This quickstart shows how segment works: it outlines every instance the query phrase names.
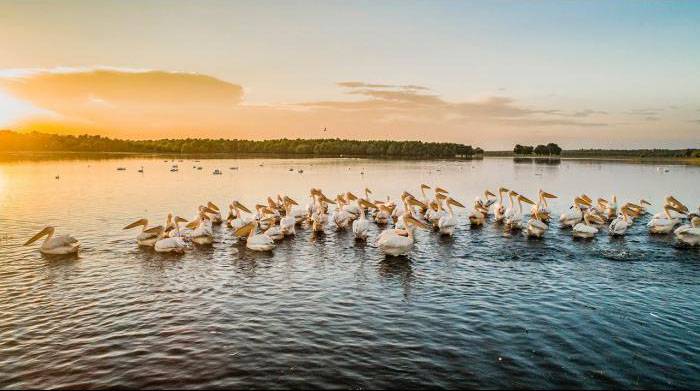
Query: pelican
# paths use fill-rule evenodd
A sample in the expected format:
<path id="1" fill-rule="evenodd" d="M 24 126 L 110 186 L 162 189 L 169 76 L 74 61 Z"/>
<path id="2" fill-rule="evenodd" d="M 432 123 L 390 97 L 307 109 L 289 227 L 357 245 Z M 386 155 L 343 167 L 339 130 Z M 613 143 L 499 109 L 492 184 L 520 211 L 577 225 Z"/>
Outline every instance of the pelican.
<path id="1" fill-rule="evenodd" d="M 564 213 L 560 216 L 559 220 L 562 227 L 572 227 L 581 222 L 583 218 L 583 212 L 582 207 L 588 207 L 592 205 L 586 200 L 580 197 L 576 197 L 573 202 L 571 208 L 571 212 Z"/>
<path id="2" fill-rule="evenodd" d="M 207 214 L 210 220 L 213 225 L 218 225 L 222 224 L 223 220 L 220 211 L 219 207 L 210 201 L 207 202 L 207 207 L 211 211 L 207 211 Z"/>
<path id="3" fill-rule="evenodd" d="M 177 216 L 175 219 L 175 223 L 172 223 L 172 215 L 169 213 L 168 218 L 169 223 L 166 225 L 166 229 L 162 231 L 154 245 L 154 250 L 159 253 L 176 253 L 183 254 L 187 248 L 188 250 L 188 245 L 184 237 L 180 236 L 179 227 L 179 221 L 184 220 Z M 168 236 L 167 229 L 168 231 L 168 225 L 177 232 L 177 236 Z"/>
<path id="4" fill-rule="evenodd" d="M 620 214 L 610 223 L 609 227 L 609 231 L 610 235 L 616 236 L 620 236 L 624 235 L 633 222 L 632 218 L 637 215 L 636 209 L 629 207 L 635 204 L 625 203 L 620 209 Z"/>
<path id="5" fill-rule="evenodd" d="M 439 230 L 438 223 L 441 218 L 448 213 L 443 210 L 442 203 L 447 197 L 447 191 L 439 187 L 434 188 L 435 195 L 433 199 L 430 204 L 430 208 L 428 208 L 425 216 L 428 221 L 432 224 L 434 230 Z"/>
<path id="6" fill-rule="evenodd" d="M 357 199 L 357 205 L 360 211 L 359 218 L 355 220 L 352 224 L 352 230 L 355 236 L 356 240 L 366 240 L 368 234 L 369 226 L 369 222 L 366 218 L 365 213 L 365 209 L 375 209 L 378 207 L 376 205 L 370 202 L 363 199 Z"/>
<path id="7" fill-rule="evenodd" d="M 289 197 L 285 196 L 283 202 L 285 209 L 285 216 L 280 219 L 280 227 L 281 231 L 284 236 L 295 235 L 296 219 L 292 212 L 292 207 L 299 204 Z"/>
<path id="8" fill-rule="evenodd" d="M 357 196 L 350 192 L 345 193 L 345 205 L 344 210 L 348 213 L 350 217 L 350 221 L 353 221 L 359 217 L 360 212 L 360 208 L 356 203 L 354 204 L 351 202 L 359 200 Z"/>
<path id="9" fill-rule="evenodd" d="M 167 217 L 164 234 L 165 236 L 174 237 L 186 236 L 187 232 L 180 230 L 180 223 L 185 223 L 188 221 L 181 217 L 177 216 L 173 217 L 170 212 Z"/>
<path id="10" fill-rule="evenodd" d="M 484 224 L 487 216 L 489 212 L 488 207 L 486 207 L 481 199 L 477 196 L 475 198 L 473 211 L 468 216 L 471 226 L 480 226 Z"/>
<path id="11" fill-rule="evenodd" d="M 692 246 L 700 245 L 700 217 L 696 215 L 691 218 L 690 224 L 686 224 L 679 227 L 674 231 L 675 236 L 679 241 Z"/>
<path id="12" fill-rule="evenodd" d="M 201 207 L 199 215 L 196 219 L 188 223 L 185 227 L 189 230 L 186 234 L 186 237 L 193 242 L 200 245 L 208 245 L 213 243 L 213 230 L 212 226 L 213 222 L 210 216 L 217 213 L 214 210 L 207 207 Z"/>
<path id="13" fill-rule="evenodd" d="M 497 223 L 501 223 L 505 217 L 505 207 L 503 203 L 503 194 L 509 192 L 509 189 L 502 187 L 498 190 L 499 197 L 499 201 L 495 204 L 494 209 L 495 222 Z"/>
<path id="14" fill-rule="evenodd" d="M 548 207 L 547 199 L 551 199 L 558 198 L 557 196 L 550 193 L 543 191 L 541 188 L 538 193 L 538 203 L 531 208 L 531 212 L 533 215 L 536 210 L 539 217 L 538 220 L 545 222 L 549 222 L 551 215 L 551 213 Z"/>
<path id="15" fill-rule="evenodd" d="M 684 210 L 670 204 L 665 204 L 664 209 L 663 216 L 656 215 L 649 221 L 647 225 L 651 234 L 667 234 L 671 232 L 676 225 L 680 224 L 680 217 L 685 215 Z M 671 214 L 672 211 L 677 213 Z"/>
<path id="16" fill-rule="evenodd" d="M 414 242 L 414 227 L 419 227 L 425 229 L 429 228 L 427 226 L 412 217 L 408 213 L 401 216 L 406 228 L 402 230 L 396 229 L 388 229 L 382 232 L 377 239 L 376 243 L 379 247 L 380 251 L 387 255 L 396 256 L 405 255 L 412 249 Z"/>
<path id="17" fill-rule="evenodd" d="M 445 198 L 445 203 L 448 210 L 447 214 L 443 215 L 438 222 L 438 226 L 439 230 L 442 235 L 447 235 L 452 236 L 458 220 L 455 219 L 452 207 L 453 206 L 464 208 L 464 205 L 450 197 Z"/>
<path id="18" fill-rule="evenodd" d="M 280 222 L 281 217 L 281 213 L 286 213 L 284 207 L 281 197 L 277 195 L 279 203 L 274 201 L 271 197 L 267 198 L 269 212 L 275 220 L 274 223 Z"/>
<path id="19" fill-rule="evenodd" d="M 645 205 L 649 206 L 653 205 L 651 203 L 641 198 L 638 205 L 640 206 L 639 211 L 640 211 L 640 215 L 646 214 L 648 212 L 645 206 Z"/>
<path id="20" fill-rule="evenodd" d="M 592 225 L 595 224 L 601 225 L 604 224 L 604 220 L 599 216 L 590 212 L 586 212 L 583 216 L 583 222 L 579 222 L 574 226 L 572 231 L 575 238 L 590 238 L 594 237 L 596 233 L 598 233 L 599 229 Z"/>
<path id="21" fill-rule="evenodd" d="M 250 222 L 251 218 L 248 216 L 243 216 L 241 212 L 251 213 L 251 211 L 246 207 L 238 201 L 233 201 L 229 206 L 229 214 L 227 218 L 228 224 L 234 230 L 234 234 L 237 229 L 242 227 Z"/>
<path id="22" fill-rule="evenodd" d="M 386 205 L 382 202 L 377 202 L 373 203 L 378 206 L 378 210 L 375 214 L 374 219 L 377 225 L 386 225 L 391 217 L 393 210 Z"/>
<path id="23" fill-rule="evenodd" d="M 505 218 L 505 226 L 506 230 L 517 230 L 523 228 L 522 221 L 523 214 L 522 205 L 523 202 L 534 205 L 534 202 L 527 198 L 521 195 L 517 195 L 518 204 L 518 208 L 517 212 L 513 206 L 511 214 Z"/>
<path id="24" fill-rule="evenodd" d="M 264 205 L 260 204 L 256 204 L 255 207 L 256 211 L 254 219 L 258 220 L 259 228 L 263 231 L 267 230 L 270 226 L 270 220 L 266 220 L 266 215 L 271 214 L 269 208 Z M 274 222 L 274 216 L 273 219 Z"/>
<path id="25" fill-rule="evenodd" d="M 422 197 L 420 201 L 427 206 L 428 204 L 429 206 L 430 201 L 428 197 L 425 192 L 427 190 L 431 189 L 431 187 L 425 184 L 421 184 L 420 188 Z M 424 213 L 428 210 L 423 210 L 420 212 Z"/>
<path id="26" fill-rule="evenodd" d="M 537 208 L 533 208 L 533 211 L 531 217 L 528 222 L 527 225 L 526 233 L 528 237 L 532 237 L 541 238 L 544 234 L 548 228 L 547 223 L 543 220 L 543 216 L 540 215 L 541 209 Z"/>
<path id="27" fill-rule="evenodd" d="M 49 255 L 62 255 L 77 254 L 79 250 L 80 242 L 76 239 L 69 235 L 54 236 L 55 229 L 51 226 L 47 226 L 35 235 L 24 244 L 26 246 L 31 244 L 43 237 L 46 236 L 39 250 L 42 254 Z"/>
<path id="28" fill-rule="evenodd" d="M 312 230 L 315 232 L 323 232 L 328 221 L 327 208 L 327 204 L 335 204 L 335 202 L 327 198 L 323 193 L 319 193 L 316 197 L 317 197 L 317 205 L 314 212 L 311 217 L 312 225 Z"/>
<path id="29" fill-rule="evenodd" d="M 608 221 L 613 219 L 616 217 L 617 213 L 617 199 L 616 195 L 612 194 L 609 204 L 608 202 L 605 209 L 604 208 L 604 213 L 605 217 Z"/>
<path id="30" fill-rule="evenodd" d="M 408 192 L 404 192 L 401 196 L 403 208 L 401 213 L 397 215 L 397 220 L 394 228 L 400 229 L 404 229 L 403 223 L 403 219 L 399 218 L 404 214 L 407 214 L 420 222 L 424 224 L 429 224 L 420 213 L 415 211 L 414 207 L 417 207 L 419 211 L 425 210 L 429 207 L 418 200 Z"/>
<path id="31" fill-rule="evenodd" d="M 264 231 L 265 235 L 266 235 L 275 241 L 282 240 L 285 235 L 281 227 L 282 226 L 277 225 L 275 221 L 275 217 L 274 212 L 276 211 L 266 208 L 263 212 L 267 213 L 268 215 L 267 219 L 271 220 L 270 221 L 268 229 Z"/>
<path id="32" fill-rule="evenodd" d="M 350 223 L 351 219 L 350 213 L 345 210 L 345 200 L 341 194 L 336 196 L 336 209 L 333 215 L 333 220 L 338 230 L 343 230 L 347 228 Z"/>
<path id="33" fill-rule="evenodd" d="M 276 246 L 272 238 L 264 233 L 257 233 L 258 224 L 258 220 L 253 220 L 235 231 L 235 235 L 240 237 L 247 236 L 246 244 L 246 248 L 255 251 L 271 251 Z"/>
<path id="34" fill-rule="evenodd" d="M 153 247 L 164 228 L 163 226 L 159 226 L 148 228 L 148 219 L 142 218 L 128 225 L 123 228 L 125 230 L 131 229 L 142 225 L 142 230 L 136 238 L 138 246 L 142 246 Z"/>
<path id="35" fill-rule="evenodd" d="M 689 212 L 688 208 L 674 197 L 670 195 L 665 198 L 665 205 L 670 205 L 677 209 L 672 209 L 667 213 L 674 219 L 679 219 L 684 217 Z M 666 217 L 667 211 L 665 210 L 658 213 L 653 216 L 655 218 L 662 218 Z"/>
<path id="36" fill-rule="evenodd" d="M 509 201 L 509 205 L 505 212 L 503 221 L 507 222 L 515 213 L 515 204 L 513 200 L 513 199 L 518 197 L 519 195 L 518 193 L 512 190 L 510 190 L 508 194 Z"/>

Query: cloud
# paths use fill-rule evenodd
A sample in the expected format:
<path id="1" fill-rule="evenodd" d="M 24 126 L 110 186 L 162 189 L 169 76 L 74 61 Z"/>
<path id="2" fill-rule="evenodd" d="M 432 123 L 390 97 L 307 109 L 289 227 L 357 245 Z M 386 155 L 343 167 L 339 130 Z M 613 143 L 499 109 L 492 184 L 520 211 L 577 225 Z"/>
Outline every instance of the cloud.
<path id="1" fill-rule="evenodd" d="M 348 81 L 346 82 L 341 82 L 337 83 L 338 86 L 348 88 L 359 88 L 382 89 L 395 89 L 418 90 L 431 90 L 427 87 L 416 85 L 401 85 L 381 84 L 377 84 L 369 83 L 354 81 Z"/>
<path id="2" fill-rule="evenodd" d="M 26 103 L 33 108 L 15 127 L 64 133 L 96 133 L 116 137 L 139 138 L 182 137 L 272 138 L 285 137 L 341 137 L 367 139 L 417 139 L 429 141 L 455 141 L 492 148 L 501 148 L 520 142 L 538 143 L 576 138 L 608 137 L 598 130 L 610 130 L 611 122 L 620 128 L 621 122 L 597 120 L 609 112 L 590 109 L 572 110 L 528 105 L 510 96 L 488 96 L 474 99 L 448 100 L 425 86 L 348 81 L 336 83 L 346 94 L 346 99 L 293 102 L 271 105 L 245 104 L 244 88 L 240 85 L 202 74 L 143 69 L 97 68 L 67 68 L 0 71 L 0 92 Z M 646 123 L 642 117 L 628 125 L 628 132 L 639 132 L 634 126 Z M 330 130 L 326 133 L 316 133 L 325 127 Z M 624 129 L 617 134 L 626 134 Z"/>

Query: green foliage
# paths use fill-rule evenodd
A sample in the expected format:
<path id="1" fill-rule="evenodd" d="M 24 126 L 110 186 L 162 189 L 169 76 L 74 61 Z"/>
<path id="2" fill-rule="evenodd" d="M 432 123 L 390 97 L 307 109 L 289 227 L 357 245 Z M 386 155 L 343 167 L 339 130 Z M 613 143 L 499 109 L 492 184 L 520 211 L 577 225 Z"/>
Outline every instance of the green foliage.
<path id="1" fill-rule="evenodd" d="M 284 139 L 256 141 L 231 139 L 172 139 L 150 140 L 126 140 L 112 139 L 100 136 L 68 136 L 38 133 L 19 133 L 11 131 L 0 131 L 0 151 L 108 152 L 202 154 L 218 153 L 237 154 L 291 154 L 296 155 L 347 156 L 442 158 L 467 157 L 483 151 L 479 148 L 475 149 L 468 145 L 452 143 L 433 143 L 417 141 L 399 141 L 377 140 L 367 141 L 332 139 Z"/>

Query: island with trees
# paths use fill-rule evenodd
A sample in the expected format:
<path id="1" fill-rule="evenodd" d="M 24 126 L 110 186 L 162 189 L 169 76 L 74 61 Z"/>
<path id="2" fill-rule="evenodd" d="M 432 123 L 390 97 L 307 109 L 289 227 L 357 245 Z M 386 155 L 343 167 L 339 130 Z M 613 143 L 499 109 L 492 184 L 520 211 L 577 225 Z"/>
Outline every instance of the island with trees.
<path id="1" fill-rule="evenodd" d="M 180 139 L 138 140 L 124 140 L 92 135 L 59 135 L 33 132 L 25 133 L 3 130 L 0 134 L 0 152 L 90 152 L 113 153 L 153 153 L 176 154 L 255 154 L 334 157 L 384 157 L 417 158 L 470 158 L 484 155 L 482 149 L 463 144 L 414 141 L 316 139 L 284 139 L 268 140 L 208 139 L 192 138 Z"/>

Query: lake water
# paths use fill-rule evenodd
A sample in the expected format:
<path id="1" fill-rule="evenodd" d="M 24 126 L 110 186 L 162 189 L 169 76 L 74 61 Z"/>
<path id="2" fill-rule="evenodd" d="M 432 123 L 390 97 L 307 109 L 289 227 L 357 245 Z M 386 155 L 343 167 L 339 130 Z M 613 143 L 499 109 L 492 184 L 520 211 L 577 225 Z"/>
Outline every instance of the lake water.
<path id="1" fill-rule="evenodd" d="M 122 231 L 123 226 L 143 216 L 160 225 L 169 211 L 192 218 L 196 206 L 210 200 L 223 208 L 234 198 L 249 206 L 282 192 L 306 204 L 309 187 L 321 187 L 327 195 L 371 188 L 376 198 L 397 197 L 404 189 L 417 195 L 419 183 L 442 186 L 467 205 L 486 188 L 510 187 L 534 199 L 539 187 L 560 196 L 551 206 L 557 215 L 566 209 L 573 196 L 585 192 L 594 199 L 617 194 L 619 201 L 649 199 L 655 213 L 666 194 L 673 194 L 694 210 L 700 202 L 700 167 L 564 160 L 557 164 L 494 158 L 471 161 L 384 161 L 353 159 L 253 159 L 164 162 L 162 157 L 95 160 L 4 161 L 0 167 L 0 388 L 154 387 L 337 387 L 369 388 L 406 386 L 556 388 L 700 388 L 700 249 L 677 245 L 673 236 L 648 236 L 644 220 L 635 224 L 626 237 L 618 239 L 603 234 L 590 241 L 577 241 L 554 223 L 542 241 L 506 235 L 496 226 L 470 230 L 463 210 L 455 236 L 450 240 L 422 230 L 410 257 L 385 258 L 372 243 L 355 243 L 351 231 L 314 236 L 307 229 L 280 243 L 270 255 L 248 252 L 225 227 L 217 228 L 214 246 L 194 249 L 183 256 L 162 256 L 135 246 L 135 231 Z M 45 225 L 55 225 L 58 233 L 70 233 L 83 242 L 78 259 L 50 259 L 40 256 L 37 246 L 20 245 Z M 169 172 L 171 164 L 179 164 L 180 172 Z M 218 167 L 224 175 L 211 175 Z M 373 225 L 371 238 L 380 231 Z"/>

